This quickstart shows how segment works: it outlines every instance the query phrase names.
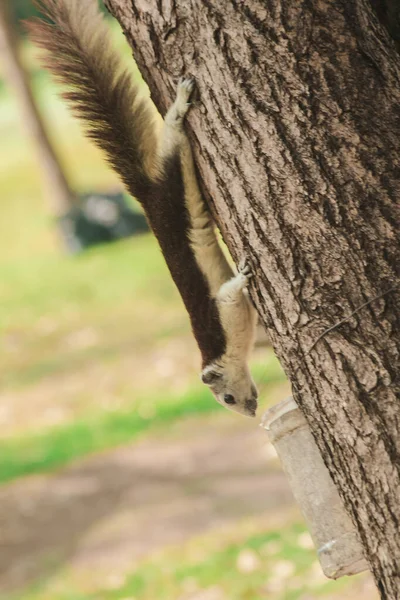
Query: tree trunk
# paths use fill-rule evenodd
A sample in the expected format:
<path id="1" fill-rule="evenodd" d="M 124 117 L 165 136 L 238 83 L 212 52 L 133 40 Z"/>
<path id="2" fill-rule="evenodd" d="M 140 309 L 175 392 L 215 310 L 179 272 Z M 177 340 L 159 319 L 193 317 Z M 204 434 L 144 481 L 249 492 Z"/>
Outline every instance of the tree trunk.
<path id="1" fill-rule="evenodd" d="M 24 123 L 29 130 L 36 142 L 39 160 L 47 182 L 48 194 L 53 212 L 58 216 L 63 215 L 69 211 L 74 202 L 74 195 L 70 188 L 52 147 L 34 99 L 27 74 L 24 69 L 20 55 L 20 45 L 18 37 L 11 20 L 7 0 L 0 0 L 0 58 L 5 68 L 5 73 L 10 84 L 14 88 L 20 105 Z"/>
<path id="2" fill-rule="evenodd" d="M 157 2 L 122 0 L 105 0 L 109 8 L 122 24 L 155 103 L 163 114 L 173 98 L 176 79 L 183 74 L 195 75 L 201 100 L 189 116 L 187 128 L 193 144 L 201 184 L 234 259 L 247 256 L 255 274 L 251 294 L 278 355 L 293 386 L 295 399 L 307 418 L 326 463 L 356 525 L 382 598 L 400 599 L 400 279 L 400 164 L 400 55 L 366 0 L 164 0 Z"/>

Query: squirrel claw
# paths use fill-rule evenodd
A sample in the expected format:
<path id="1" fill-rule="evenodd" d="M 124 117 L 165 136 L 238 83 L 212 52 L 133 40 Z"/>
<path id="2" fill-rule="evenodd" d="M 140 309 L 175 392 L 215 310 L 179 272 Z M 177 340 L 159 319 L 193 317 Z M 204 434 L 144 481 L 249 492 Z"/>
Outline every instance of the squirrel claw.
<path id="1" fill-rule="evenodd" d="M 239 263 L 238 266 L 238 273 L 239 273 L 249 279 L 253 276 L 253 274 L 249 265 L 247 261 L 247 258 L 242 258 Z"/>
<path id="2" fill-rule="evenodd" d="M 189 100 L 195 87 L 195 82 L 194 78 L 189 77 L 185 78 L 186 77 L 181 77 L 178 82 L 178 88 L 177 93 L 183 97 L 185 97 L 185 101 L 189 107 L 191 103 L 187 101 Z"/>

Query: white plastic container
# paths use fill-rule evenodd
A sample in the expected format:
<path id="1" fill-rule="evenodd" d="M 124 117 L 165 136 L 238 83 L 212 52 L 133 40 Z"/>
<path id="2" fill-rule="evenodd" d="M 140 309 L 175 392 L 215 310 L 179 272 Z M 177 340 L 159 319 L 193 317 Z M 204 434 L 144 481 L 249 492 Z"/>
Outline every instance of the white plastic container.
<path id="1" fill-rule="evenodd" d="M 268 432 L 269 438 L 277 451 L 295 498 L 303 514 L 317 550 L 320 563 L 324 573 L 328 578 L 335 579 L 345 575 L 352 575 L 368 569 L 356 531 L 350 518 L 346 512 L 341 499 L 320 454 L 305 418 L 291 397 L 270 408 L 263 416 L 262 425 Z"/>

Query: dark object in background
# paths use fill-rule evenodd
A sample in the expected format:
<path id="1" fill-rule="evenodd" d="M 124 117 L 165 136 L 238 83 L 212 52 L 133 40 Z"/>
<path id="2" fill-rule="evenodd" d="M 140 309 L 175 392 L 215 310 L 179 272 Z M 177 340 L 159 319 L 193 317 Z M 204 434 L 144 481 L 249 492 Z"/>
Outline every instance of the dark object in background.
<path id="1" fill-rule="evenodd" d="M 71 253 L 77 253 L 91 246 L 113 241 L 149 231 L 149 227 L 145 218 L 141 213 L 133 211 L 127 203 L 123 193 L 111 194 L 106 195 L 94 193 L 81 196 L 79 204 L 75 206 L 66 214 L 58 218 L 59 224 L 66 248 Z"/>

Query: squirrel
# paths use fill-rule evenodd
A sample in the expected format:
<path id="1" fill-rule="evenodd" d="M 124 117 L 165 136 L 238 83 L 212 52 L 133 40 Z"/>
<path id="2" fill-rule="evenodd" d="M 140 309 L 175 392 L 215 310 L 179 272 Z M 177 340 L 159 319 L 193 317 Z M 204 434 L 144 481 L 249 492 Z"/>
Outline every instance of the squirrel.
<path id="1" fill-rule="evenodd" d="M 210 388 L 218 402 L 227 408 L 247 416 L 256 416 L 257 391 L 247 364 L 255 338 L 256 312 L 245 290 L 252 274 L 246 262 L 241 263 L 235 276 L 219 245 L 211 218 L 198 186 L 191 148 L 183 126 L 195 85 L 193 78 L 181 79 L 178 84 L 175 101 L 169 109 L 161 126 L 158 113 L 151 99 L 143 94 L 112 48 L 107 27 L 96 0 L 41 0 L 38 4 L 48 21 L 37 18 L 27 24 L 33 42 L 46 51 L 44 64 L 60 82 L 69 86 L 62 96 L 72 105 L 73 113 L 85 122 L 87 135 L 104 151 L 110 164 L 119 175 L 128 190 L 141 204 L 189 315 L 193 333 L 202 356 L 202 381 Z"/>

